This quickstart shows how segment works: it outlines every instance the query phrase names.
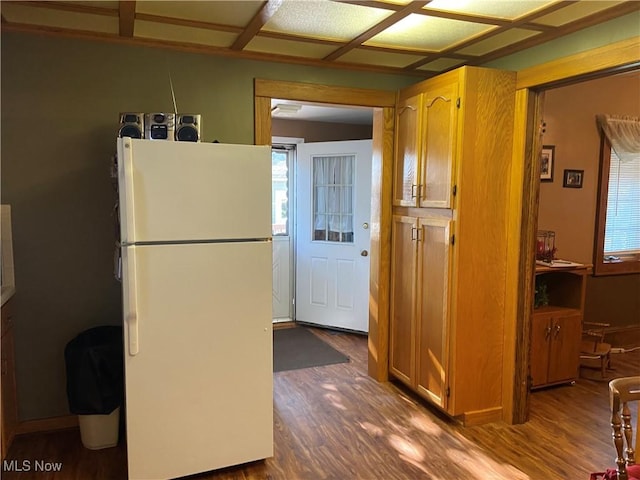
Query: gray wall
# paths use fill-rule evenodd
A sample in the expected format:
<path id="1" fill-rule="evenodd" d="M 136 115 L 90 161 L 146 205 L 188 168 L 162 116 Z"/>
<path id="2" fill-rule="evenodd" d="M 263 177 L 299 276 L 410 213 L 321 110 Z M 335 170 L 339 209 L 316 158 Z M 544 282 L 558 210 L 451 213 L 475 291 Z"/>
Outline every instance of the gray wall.
<path id="1" fill-rule="evenodd" d="M 356 87 L 394 90 L 416 81 L 415 77 L 380 75 L 268 63 L 113 44 L 13 33 L 2 33 L 2 130 L 1 135 L 2 203 L 12 203 L 16 282 L 15 311 L 19 416 L 24 420 L 68 414 L 63 353 L 66 343 L 78 333 L 97 324 L 121 324 L 121 285 L 113 279 L 112 264 L 115 239 L 113 209 L 115 193 L 109 173 L 117 132 L 119 111 L 173 111 L 169 81 L 170 69 L 179 111 L 203 114 L 203 140 L 233 143 L 253 143 L 253 78 L 265 78 Z"/>

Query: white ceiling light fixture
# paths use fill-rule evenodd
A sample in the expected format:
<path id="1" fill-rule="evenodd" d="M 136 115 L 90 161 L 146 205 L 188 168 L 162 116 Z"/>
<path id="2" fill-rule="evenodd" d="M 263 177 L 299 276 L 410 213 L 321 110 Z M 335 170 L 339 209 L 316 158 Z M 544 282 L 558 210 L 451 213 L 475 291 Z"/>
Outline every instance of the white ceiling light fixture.
<path id="1" fill-rule="evenodd" d="M 271 111 L 273 116 L 295 116 L 303 106 L 296 104 L 277 104 Z"/>

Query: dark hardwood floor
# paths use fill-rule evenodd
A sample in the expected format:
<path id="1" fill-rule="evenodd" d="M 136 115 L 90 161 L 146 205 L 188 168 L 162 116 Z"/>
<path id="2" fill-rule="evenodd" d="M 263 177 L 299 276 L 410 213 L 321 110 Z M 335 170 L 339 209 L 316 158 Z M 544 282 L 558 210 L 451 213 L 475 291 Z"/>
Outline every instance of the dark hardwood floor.
<path id="1" fill-rule="evenodd" d="M 600 380 L 598 371 L 587 370 L 576 384 L 537 391 L 531 395 L 531 419 L 523 425 L 492 424 L 465 428 L 449 420 L 395 385 L 378 383 L 366 375 L 367 337 L 323 330 L 314 330 L 320 337 L 352 358 L 350 363 L 275 373 L 274 378 L 274 421 L 275 455 L 267 460 L 190 477 L 199 480 L 280 479 L 284 480 L 349 479 L 391 480 L 397 479 L 468 480 L 588 480 L 590 472 L 601 471 L 614 464 L 615 451 L 611 440 L 607 381 Z M 83 449 L 77 429 L 17 437 L 8 453 L 8 460 L 29 461 L 29 472 L 2 472 L 5 480 L 126 479 L 126 447 L 122 441 L 118 447 L 97 451 Z M 640 374 L 640 351 L 613 356 L 613 370 L 608 378 Z M 35 460 L 62 464 L 60 472 L 34 472 Z"/>

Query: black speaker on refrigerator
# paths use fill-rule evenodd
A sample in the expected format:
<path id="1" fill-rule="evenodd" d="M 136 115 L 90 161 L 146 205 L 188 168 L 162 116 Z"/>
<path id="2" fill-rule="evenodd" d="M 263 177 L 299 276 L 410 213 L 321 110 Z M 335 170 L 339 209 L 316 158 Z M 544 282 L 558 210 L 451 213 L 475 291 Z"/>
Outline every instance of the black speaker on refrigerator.
<path id="1" fill-rule="evenodd" d="M 200 142 L 201 120 L 201 114 L 178 114 L 176 120 L 176 141 L 195 142 Z"/>
<path id="2" fill-rule="evenodd" d="M 175 113 L 147 113 L 145 116 L 145 138 L 152 140 L 174 140 L 175 132 Z"/>
<path id="3" fill-rule="evenodd" d="M 118 133 L 118 137 L 127 137 L 139 139 L 144 137 L 145 130 L 144 125 L 144 113 L 139 113 L 125 112 L 120 114 L 120 124 Z"/>

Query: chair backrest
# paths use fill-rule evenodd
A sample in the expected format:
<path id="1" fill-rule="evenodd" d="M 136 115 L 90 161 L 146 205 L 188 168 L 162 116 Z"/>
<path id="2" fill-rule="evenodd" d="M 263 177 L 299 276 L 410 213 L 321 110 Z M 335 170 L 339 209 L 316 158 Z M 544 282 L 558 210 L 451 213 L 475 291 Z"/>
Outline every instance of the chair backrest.
<path id="1" fill-rule="evenodd" d="M 635 465 L 635 452 L 638 448 L 638 430 L 640 422 L 640 418 L 636 419 L 636 441 L 634 445 L 633 440 L 633 430 L 629 402 L 636 401 L 640 402 L 640 376 L 635 376 L 631 377 L 625 377 L 612 380 L 609 384 L 612 416 L 611 423 L 613 430 L 613 439 L 617 454 L 616 462 L 617 468 L 618 480 L 628 480 L 627 470 L 627 466 Z"/>

